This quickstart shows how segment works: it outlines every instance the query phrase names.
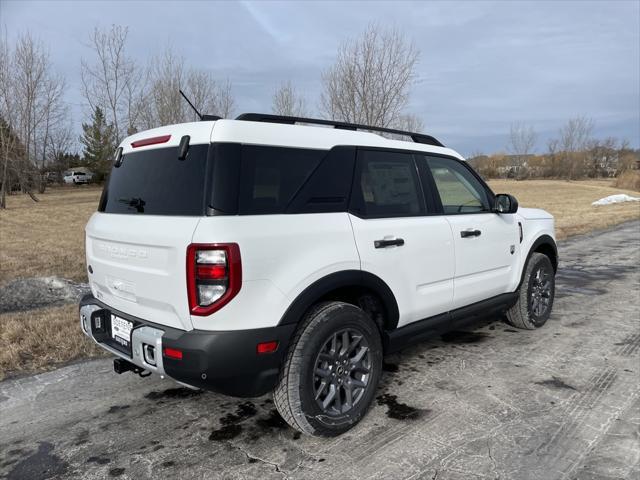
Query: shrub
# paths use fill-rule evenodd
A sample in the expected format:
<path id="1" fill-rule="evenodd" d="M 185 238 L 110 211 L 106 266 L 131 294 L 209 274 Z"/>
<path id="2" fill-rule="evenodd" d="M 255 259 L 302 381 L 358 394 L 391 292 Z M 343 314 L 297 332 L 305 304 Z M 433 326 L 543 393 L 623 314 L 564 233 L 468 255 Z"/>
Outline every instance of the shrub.
<path id="1" fill-rule="evenodd" d="M 615 183 L 615 187 L 620 188 L 631 190 L 640 191 L 640 170 L 628 170 L 623 172 L 616 178 Z"/>

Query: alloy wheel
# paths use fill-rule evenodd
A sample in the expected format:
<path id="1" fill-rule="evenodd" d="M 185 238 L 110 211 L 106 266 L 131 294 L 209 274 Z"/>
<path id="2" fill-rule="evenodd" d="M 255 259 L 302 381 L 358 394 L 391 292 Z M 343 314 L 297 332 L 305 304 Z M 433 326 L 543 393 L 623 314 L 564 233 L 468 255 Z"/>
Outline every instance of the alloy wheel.
<path id="1" fill-rule="evenodd" d="M 314 397 L 318 405 L 324 413 L 332 416 L 346 414 L 361 400 L 369 384 L 371 373 L 371 352 L 367 340 L 361 332 L 353 328 L 349 328 L 333 333 L 324 343 L 316 359 L 314 367 Z"/>

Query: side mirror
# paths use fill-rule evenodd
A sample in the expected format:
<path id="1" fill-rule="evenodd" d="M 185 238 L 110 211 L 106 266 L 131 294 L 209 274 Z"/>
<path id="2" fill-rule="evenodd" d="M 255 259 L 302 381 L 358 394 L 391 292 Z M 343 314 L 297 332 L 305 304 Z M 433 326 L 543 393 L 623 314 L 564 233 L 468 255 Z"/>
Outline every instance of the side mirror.
<path id="1" fill-rule="evenodd" d="M 495 199 L 494 212 L 501 214 L 512 214 L 517 212 L 518 208 L 518 203 L 517 199 L 513 196 L 509 194 L 496 194 Z"/>

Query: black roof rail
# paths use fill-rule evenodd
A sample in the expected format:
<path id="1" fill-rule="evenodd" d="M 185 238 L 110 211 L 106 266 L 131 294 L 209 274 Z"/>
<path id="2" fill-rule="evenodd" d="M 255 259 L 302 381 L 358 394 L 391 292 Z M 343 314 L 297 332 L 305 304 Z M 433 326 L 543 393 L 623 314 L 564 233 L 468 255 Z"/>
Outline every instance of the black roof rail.
<path id="1" fill-rule="evenodd" d="M 444 147 L 444 145 L 434 137 L 429 135 L 389 128 L 377 127 L 350 123 L 330 120 L 307 118 L 301 117 L 254 113 L 244 113 L 235 118 L 238 120 L 269 123 L 294 124 L 293 125 L 300 123 L 331 126 L 337 129 L 351 130 L 353 131 L 362 130 L 408 136 L 416 143 L 428 144 L 435 146 Z"/>

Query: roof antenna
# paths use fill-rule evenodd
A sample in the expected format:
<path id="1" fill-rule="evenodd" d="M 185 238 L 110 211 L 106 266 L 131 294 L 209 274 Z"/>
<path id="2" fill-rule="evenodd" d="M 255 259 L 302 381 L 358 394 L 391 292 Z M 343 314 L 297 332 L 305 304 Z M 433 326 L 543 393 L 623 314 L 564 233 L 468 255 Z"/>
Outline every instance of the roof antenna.
<path id="1" fill-rule="evenodd" d="M 198 116 L 201 121 L 205 119 L 204 118 L 202 114 L 198 111 L 192 103 L 187 97 L 181 89 L 179 89 L 179 92 L 184 99 L 186 100 L 189 105 L 194 111 Z"/>

